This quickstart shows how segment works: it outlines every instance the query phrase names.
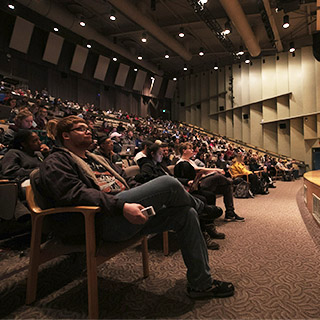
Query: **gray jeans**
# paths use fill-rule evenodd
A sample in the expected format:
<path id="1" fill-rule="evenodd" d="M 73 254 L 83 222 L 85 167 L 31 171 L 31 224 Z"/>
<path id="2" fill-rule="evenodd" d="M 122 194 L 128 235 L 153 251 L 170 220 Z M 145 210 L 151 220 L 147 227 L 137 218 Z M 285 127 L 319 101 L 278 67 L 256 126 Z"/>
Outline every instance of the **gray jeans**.
<path id="1" fill-rule="evenodd" d="M 102 221 L 102 236 L 105 241 L 122 241 L 130 238 L 138 233 L 145 234 L 150 234 L 159 233 L 169 230 L 174 230 L 177 234 L 182 254 L 187 270 L 188 285 L 194 289 L 201 290 L 206 289 L 211 286 L 212 282 L 208 260 L 208 256 L 206 244 L 203 238 L 198 219 L 198 211 L 202 211 L 204 204 L 200 200 L 193 197 L 187 192 L 177 179 L 167 176 L 162 176 L 147 183 L 132 189 L 119 193 L 116 197 L 128 203 L 137 203 L 141 204 L 145 207 L 152 205 L 157 215 L 152 217 L 143 225 L 136 225 L 132 224 L 122 216 L 105 216 Z"/>

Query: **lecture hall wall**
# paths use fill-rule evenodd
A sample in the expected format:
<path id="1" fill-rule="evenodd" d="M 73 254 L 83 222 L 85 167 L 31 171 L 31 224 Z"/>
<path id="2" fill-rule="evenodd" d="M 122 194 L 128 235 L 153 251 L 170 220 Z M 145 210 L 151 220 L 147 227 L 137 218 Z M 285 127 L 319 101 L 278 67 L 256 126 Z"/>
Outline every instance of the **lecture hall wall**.
<path id="1" fill-rule="evenodd" d="M 305 161 L 312 169 L 312 147 L 320 147 L 320 64 L 313 56 L 312 47 L 308 46 L 295 51 L 295 55 L 285 52 L 277 55 L 253 59 L 251 64 L 239 63 L 216 70 L 210 70 L 196 74 L 189 75 L 179 78 L 173 105 L 173 117 L 201 127 L 221 135 L 232 138 L 296 159 Z"/>

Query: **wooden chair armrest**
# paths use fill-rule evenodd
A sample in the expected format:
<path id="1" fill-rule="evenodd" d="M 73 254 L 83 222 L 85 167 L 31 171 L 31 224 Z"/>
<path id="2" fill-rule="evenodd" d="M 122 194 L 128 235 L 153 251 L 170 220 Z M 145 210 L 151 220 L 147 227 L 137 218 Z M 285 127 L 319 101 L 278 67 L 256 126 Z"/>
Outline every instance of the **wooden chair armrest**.
<path id="1" fill-rule="evenodd" d="M 100 211 L 100 207 L 94 206 L 76 206 L 72 207 L 64 207 L 52 208 L 43 210 L 36 208 L 32 209 L 35 213 L 39 213 L 43 215 L 47 215 L 59 213 L 68 212 L 80 212 L 84 214 L 87 213 L 95 213 Z"/>

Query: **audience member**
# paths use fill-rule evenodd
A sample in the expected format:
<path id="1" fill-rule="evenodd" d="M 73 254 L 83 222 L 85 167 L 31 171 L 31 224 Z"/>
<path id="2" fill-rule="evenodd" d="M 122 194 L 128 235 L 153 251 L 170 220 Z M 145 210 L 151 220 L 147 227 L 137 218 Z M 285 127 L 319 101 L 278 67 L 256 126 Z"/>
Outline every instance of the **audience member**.
<path id="1" fill-rule="evenodd" d="M 129 190 L 125 180 L 96 156 L 86 151 L 92 140 L 91 133 L 86 123 L 80 117 L 70 116 L 59 121 L 57 128 L 57 136 L 63 147 L 55 148 L 40 167 L 39 178 L 35 182 L 39 191 L 48 201 L 49 206 L 90 205 L 96 205 L 101 207 L 101 214 L 97 217 L 99 229 L 98 233 L 104 241 L 120 241 L 128 239 L 137 234 L 149 234 L 172 230 L 176 231 L 184 261 L 187 267 L 188 291 L 189 297 L 197 299 L 226 297 L 234 294 L 234 286 L 230 283 L 211 279 L 206 246 L 199 225 L 197 213 L 204 209 L 204 204 L 198 199 L 192 197 L 175 178 L 167 176 L 159 177 L 143 185 Z M 150 205 L 154 207 L 156 215 L 148 219 L 140 210 Z M 66 216 L 65 224 L 69 223 Z"/>

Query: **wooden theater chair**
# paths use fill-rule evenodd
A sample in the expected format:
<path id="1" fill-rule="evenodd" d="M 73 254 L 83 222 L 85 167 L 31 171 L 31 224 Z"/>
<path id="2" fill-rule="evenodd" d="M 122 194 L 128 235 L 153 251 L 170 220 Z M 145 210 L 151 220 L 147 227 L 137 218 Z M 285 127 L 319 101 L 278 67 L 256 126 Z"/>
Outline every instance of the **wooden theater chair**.
<path id="1" fill-rule="evenodd" d="M 100 207 L 88 206 L 81 206 L 53 208 L 42 210 L 38 205 L 36 199 L 40 195 L 35 196 L 32 186 L 28 186 L 26 190 L 26 196 L 31 213 L 32 225 L 32 231 L 29 268 L 28 272 L 26 302 L 28 304 L 32 303 L 36 298 L 38 272 L 39 266 L 45 262 L 63 254 L 74 252 L 85 251 L 86 253 L 88 290 L 88 313 L 90 319 L 95 319 L 99 317 L 98 304 L 98 295 L 97 268 L 100 264 L 113 257 L 127 248 L 141 241 L 142 248 L 143 276 L 148 278 L 149 272 L 148 249 L 146 236 L 137 236 L 129 240 L 121 242 L 105 242 L 101 248 L 97 248 L 96 242 L 95 223 L 95 214 L 100 211 Z M 45 245 L 41 245 L 41 239 L 43 219 L 46 216 L 64 212 L 75 212 L 83 214 L 85 221 L 85 247 L 79 248 L 79 246 L 65 246 L 61 248 L 54 246 L 46 249 Z"/>

